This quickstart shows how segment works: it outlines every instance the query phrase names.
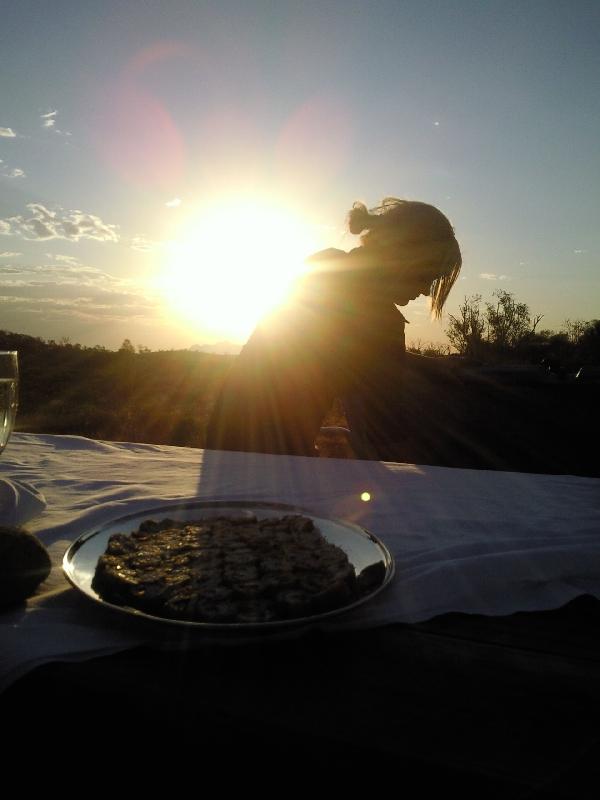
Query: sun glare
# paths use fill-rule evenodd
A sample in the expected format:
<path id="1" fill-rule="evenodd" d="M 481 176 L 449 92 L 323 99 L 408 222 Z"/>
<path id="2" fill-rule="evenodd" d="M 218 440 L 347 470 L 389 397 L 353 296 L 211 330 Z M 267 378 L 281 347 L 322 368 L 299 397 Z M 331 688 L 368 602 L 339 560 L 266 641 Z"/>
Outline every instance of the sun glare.
<path id="1" fill-rule="evenodd" d="M 170 244 L 164 269 L 158 280 L 160 290 L 175 313 L 184 318 L 192 327 L 216 337 L 244 342 L 260 318 L 284 299 L 292 283 L 305 269 L 304 259 L 315 249 L 308 224 L 285 208 L 264 201 L 245 198 L 241 200 L 230 199 L 200 210 L 189 217 L 180 234 Z"/>

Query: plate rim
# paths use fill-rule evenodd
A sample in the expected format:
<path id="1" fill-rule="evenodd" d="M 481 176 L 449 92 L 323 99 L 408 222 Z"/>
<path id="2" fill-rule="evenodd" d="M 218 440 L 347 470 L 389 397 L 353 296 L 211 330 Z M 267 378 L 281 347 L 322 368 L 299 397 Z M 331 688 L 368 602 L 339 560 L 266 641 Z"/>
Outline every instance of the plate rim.
<path id="1" fill-rule="evenodd" d="M 158 506 L 115 517 L 82 533 L 67 547 L 62 560 L 62 571 L 68 582 L 86 598 L 102 606 L 138 619 L 193 631 L 244 633 L 273 631 L 313 624 L 347 612 L 369 601 L 389 585 L 395 573 L 395 564 L 393 556 L 383 541 L 364 527 L 350 521 L 320 515 L 308 509 L 288 504 L 266 501 L 222 500 L 185 500 L 179 503 Z M 174 513 L 209 508 L 236 508 L 240 510 L 266 509 L 283 511 L 307 516 L 314 520 L 324 520 L 351 530 L 368 541 L 379 550 L 385 569 L 385 576 L 378 586 L 359 598 L 344 606 L 304 617 L 264 622 L 238 622 L 222 623 L 175 619 L 153 615 L 130 606 L 118 605 L 104 600 L 96 593 L 89 592 L 77 583 L 72 573 L 72 565 L 77 554 L 88 541 L 112 526 L 143 517 L 149 520 L 153 515 Z"/>

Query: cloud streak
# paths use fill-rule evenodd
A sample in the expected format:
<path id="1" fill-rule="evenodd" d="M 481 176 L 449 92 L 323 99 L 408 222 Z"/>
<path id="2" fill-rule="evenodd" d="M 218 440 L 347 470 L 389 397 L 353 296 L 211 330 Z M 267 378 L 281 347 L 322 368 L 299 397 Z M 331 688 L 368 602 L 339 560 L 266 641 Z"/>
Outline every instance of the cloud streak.
<path id="1" fill-rule="evenodd" d="M 56 117 L 58 113 L 55 109 L 48 112 L 40 115 L 42 121 L 42 127 L 47 128 L 54 128 L 56 121 Z"/>
<path id="2" fill-rule="evenodd" d="M 40 118 L 42 121 L 42 128 L 53 133 L 55 133 L 59 136 L 71 136 L 71 131 L 61 131 L 56 126 L 56 119 L 59 111 L 53 110 L 52 111 L 48 111 L 44 114 L 40 114 Z"/>
<path id="3" fill-rule="evenodd" d="M 71 132 L 60 130 L 56 127 L 56 121 L 58 114 L 58 110 L 51 110 L 40 115 L 42 122 L 42 128 L 49 130 L 58 135 L 65 136 L 71 136 Z"/>
<path id="4" fill-rule="evenodd" d="M 480 273 L 479 277 L 482 279 L 494 281 L 498 280 L 500 281 L 509 279 L 509 276 L 504 274 L 499 275 L 494 273 Z"/>
<path id="5" fill-rule="evenodd" d="M 0 127 L 0 138 L 16 138 L 17 135 L 13 129 L 9 127 Z"/>
<path id="6" fill-rule="evenodd" d="M 25 173 L 22 169 L 18 168 L 10 168 L 8 165 L 4 164 L 3 159 L 0 159 L 0 176 L 11 178 L 25 177 Z"/>
<path id="7" fill-rule="evenodd" d="M 0 220 L 0 234 L 19 237 L 31 241 L 41 240 L 60 239 L 75 241 L 86 239 L 115 242 L 119 242 L 118 226 L 103 222 L 98 216 L 77 210 L 70 210 L 60 209 L 53 211 L 38 203 L 32 203 L 27 205 L 30 215 L 17 215 Z"/>
<path id="8" fill-rule="evenodd" d="M 0 266 L 0 301 L 8 314 L 16 318 L 21 314 L 36 315 L 40 318 L 53 319 L 57 317 L 84 320 L 91 323 L 114 321 L 125 322 L 135 320 L 149 323 L 158 319 L 161 311 L 161 301 L 146 292 L 143 287 L 129 280 L 121 279 L 91 267 L 80 265 L 62 263 L 57 265 L 17 266 Z"/>
<path id="9" fill-rule="evenodd" d="M 149 252 L 155 249 L 158 245 L 158 243 L 143 236 L 136 236 L 131 239 L 130 248 L 141 252 Z"/>
<path id="10" fill-rule="evenodd" d="M 80 265 L 80 261 L 75 257 L 66 255 L 58 254 L 53 254 L 47 253 L 46 257 L 52 260 L 73 266 L 76 266 Z"/>

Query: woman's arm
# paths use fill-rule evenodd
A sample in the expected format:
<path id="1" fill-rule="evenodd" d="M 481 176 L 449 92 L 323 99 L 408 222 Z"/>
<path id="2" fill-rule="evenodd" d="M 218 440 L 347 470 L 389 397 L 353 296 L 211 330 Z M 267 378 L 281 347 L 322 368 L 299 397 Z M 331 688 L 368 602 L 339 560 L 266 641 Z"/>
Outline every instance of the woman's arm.
<path id="1" fill-rule="evenodd" d="M 211 449 L 218 449 L 300 455 L 315 455 L 314 442 L 324 417 L 331 407 L 335 394 L 327 365 L 328 342 L 319 336 L 320 322 L 306 310 L 295 308 L 279 314 L 264 322 L 257 328 L 236 360 L 225 382 L 210 419 L 207 434 L 206 446 Z"/>

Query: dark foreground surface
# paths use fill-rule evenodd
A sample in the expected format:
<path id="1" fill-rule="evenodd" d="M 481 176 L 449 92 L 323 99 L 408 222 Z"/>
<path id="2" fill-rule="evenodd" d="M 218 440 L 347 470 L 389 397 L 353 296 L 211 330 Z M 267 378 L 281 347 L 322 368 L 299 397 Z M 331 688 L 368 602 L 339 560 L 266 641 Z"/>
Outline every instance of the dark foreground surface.
<path id="1" fill-rule="evenodd" d="M 401 391 L 392 390 L 388 405 L 394 408 L 394 415 L 374 440 L 361 439 L 361 420 L 369 418 L 371 397 L 348 398 L 347 409 L 358 456 L 392 461 L 462 468 L 502 470 L 551 474 L 569 474 L 593 477 L 600 477 L 600 423 L 597 415 L 600 404 L 600 380 L 562 379 L 534 367 L 464 367 L 452 374 L 432 361 L 428 369 L 413 370 Z M 360 411 L 353 414 L 353 402 Z"/>
<path id="2" fill-rule="evenodd" d="M 217 775 L 221 792 L 241 786 L 244 791 L 311 791 L 323 784 L 360 788 L 365 780 L 370 795 L 392 792 L 404 797 L 456 792 L 462 798 L 598 798 L 600 775 L 600 643 L 600 601 L 582 596 L 559 610 L 494 618 L 451 614 L 418 625 L 398 625 L 354 634 L 308 634 L 285 641 L 219 646 L 181 640 L 167 651 L 144 649 L 76 664 L 54 664 L 41 667 L 0 695 L 1 720 L 15 750 L 34 744 L 36 753 L 85 767 L 92 782 L 107 779 L 105 768 L 129 760 L 127 779 L 140 786 L 170 776 L 178 782 L 191 778 L 203 785 Z"/>

